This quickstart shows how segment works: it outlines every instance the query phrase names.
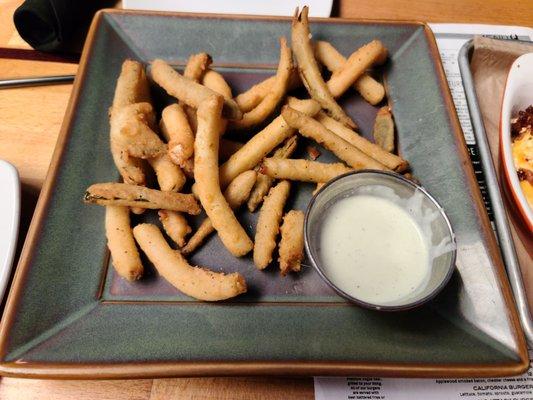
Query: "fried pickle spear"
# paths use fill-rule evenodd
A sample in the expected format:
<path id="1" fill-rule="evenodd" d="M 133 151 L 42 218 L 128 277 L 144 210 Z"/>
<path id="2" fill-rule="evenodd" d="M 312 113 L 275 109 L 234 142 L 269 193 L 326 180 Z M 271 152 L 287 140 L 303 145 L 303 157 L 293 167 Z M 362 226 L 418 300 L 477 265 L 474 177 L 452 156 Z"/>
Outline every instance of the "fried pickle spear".
<path id="1" fill-rule="evenodd" d="M 210 301 L 219 301 L 234 297 L 246 292 L 246 283 L 242 275 L 238 273 L 227 274 L 214 272 L 204 268 L 191 266 L 179 252 L 172 249 L 165 240 L 160 230 L 153 224 L 139 224 L 132 231 L 137 242 L 162 277 L 183 293 L 199 300 Z"/>
<path id="2" fill-rule="evenodd" d="M 111 123 L 111 140 L 116 142 L 132 156 L 135 157 L 145 159 L 158 156 L 166 151 L 165 145 L 151 127 L 155 118 L 152 106 L 148 103 L 136 103 L 116 109 L 113 109 Z"/>
<path id="3" fill-rule="evenodd" d="M 327 88 L 334 98 L 339 97 L 362 76 L 367 69 L 374 65 L 384 63 L 387 57 L 387 51 L 383 44 L 378 40 L 374 40 L 369 43 L 356 50 L 347 60 L 342 67 L 334 72 L 327 84 Z"/>
<path id="4" fill-rule="evenodd" d="M 149 163 L 155 171 L 158 183 L 161 191 L 179 192 L 183 187 L 186 181 L 186 177 L 181 169 L 173 163 L 168 154 L 166 152 L 156 157 L 148 159 Z"/>
<path id="5" fill-rule="evenodd" d="M 151 73 L 154 81 L 164 89 L 170 95 L 192 107 L 197 108 L 205 101 L 217 93 L 214 91 L 190 79 L 184 77 L 176 71 L 164 61 L 160 59 L 156 59 L 152 63 Z M 231 120 L 237 120 L 242 118 L 242 113 L 235 101 L 231 99 L 224 99 L 223 116 Z"/>
<path id="6" fill-rule="evenodd" d="M 313 182 L 315 183 L 326 182 L 338 176 L 354 170 L 341 163 L 324 163 L 301 159 L 265 158 L 259 170 L 260 174 L 266 175 L 272 178 L 296 181 Z"/>
<path id="7" fill-rule="evenodd" d="M 202 78 L 212 62 L 212 59 L 210 55 L 204 52 L 201 53 L 190 55 L 184 71 L 183 76 L 196 82 L 199 82 Z"/>
<path id="8" fill-rule="evenodd" d="M 267 194 L 274 182 L 274 178 L 263 174 L 258 174 L 257 180 L 248 200 L 247 205 L 249 211 L 254 212 L 263 199 Z M 297 135 L 294 135 L 285 141 L 283 145 L 275 151 L 272 157 L 281 159 L 290 157 L 296 148 L 297 144 Z"/>
<path id="9" fill-rule="evenodd" d="M 343 67 L 347 60 L 332 44 L 326 41 L 317 41 L 315 44 L 315 55 L 318 61 L 326 67 L 329 71 L 333 73 L 339 70 Z M 373 105 L 380 103 L 383 99 L 385 95 L 385 90 L 384 86 L 367 73 L 363 73 L 355 82 L 353 86 L 362 96 L 366 101 Z"/>
<path id="10" fill-rule="evenodd" d="M 245 171 L 255 168 L 263 158 L 281 143 L 295 133 L 295 130 L 286 123 L 282 116 L 278 116 L 268 125 L 261 131 L 254 136 L 239 150 L 230 157 L 220 168 L 220 183 L 221 187 L 227 186 L 236 176 Z M 300 100 L 293 98 L 288 98 L 288 104 L 295 109 L 307 115 L 314 116 L 320 109 L 320 105 L 313 100 Z"/>
<path id="11" fill-rule="evenodd" d="M 238 95 L 235 99 L 241 111 L 245 113 L 250 111 L 256 107 L 267 95 L 271 90 L 277 79 L 276 74 L 254 85 L 245 92 Z M 298 71 L 297 67 L 293 66 L 290 71 L 287 89 L 289 91 L 301 87 L 302 83 Z"/>
<path id="12" fill-rule="evenodd" d="M 212 62 L 211 56 L 206 53 L 198 53 L 190 56 L 185 67 L 183 74 L 184 77 L 190 79 L 195 82 L 200 82 L 204 74 Z M 182 102 L 180 102 L 187 117 L 190 126 L 196 131 L 197 126 L 196 115 L 196 109 L 188 106 Z"/>
<path id="13" fill-rule="evenodd" d="M 149 161 L 156 174 L 161 191 L 177 192 L 182 188 L 186 181 L 185 175 L 181 169 L 173 163 L 168 153 L 165 153 L 157 158 L 149 159 Z M 165 231 L 170 238 L 181 247 L 185 244 L 185 236 L 192 231 L 185 218 L 180 212 L 167 210 L 159 210 L 158 215 Z"/>
<path id="14" fill-rule="evenodd" d="M 281 275 L 285 276 L 290 271 L 298 272 L 301 268 L 301 262 L 304 256 L 304 213 L 299 210 L 290 210 L 283 218 L 283 222 L 280 229 L 281 233 L 281 238 L 279 244 L 279 263 Z"/>
<path id="15" fill-rule="evenodd" d="M 255 242 L 253 257 L 254 263 L 258 269 L 265 269 L 272 260 L 272 254 L 276 246 L 276 238 L 279 232 L 279 226 L 283 213 L 283 209 L 289 194 L 290 184 L 288 181 L 281 181 L 270 190 L 262 205 L 256 227 Z"/>
<path id="16" fill-rule="evenodd" d="M 159 218 L 167 235 L 180 247 L 184 246 L 186 242 L 185 237 L 192 231 L 186 219 L 181 213 L 173 211 L 165 210 L 159 210 L 158 212 Z"/>
<path id="17" fill-rule="evenodd" d="M 308 8 L 306 5 L 298 15 L 298 7 L 292 21 L 292 47 L 297 61 L 301 79 L 304 85 L 312 98 L 319 102 L 324 109 L 334 118 L 352 128 L 356 128 L 356 124 L 353 121 L 342 109 L 336 102 L 323 79 L 317 62 L 314 56 L 314 51 L 310 39 L 310 35 L 308 19 Z"/>
<path id="18" fill-rule="evenodd" d="M 168 148 L 169 155 L 174 163 L 184 169 L 186 174 L 192 177 L 193 164 L 194 136 L 193 130 L 196 131 L 197 127 L 196 109 L 190 107 L 185 104 L 174 104 L 165 108 L 162 113 L 162 117 L 160 123 L 160 128 L 169 143 Z M 211 57 L 206 53 L 201 53 L 190 56 L 184 72 L 184 77 L 192 80 L 197 83 L 204 78 L 209 71 L 207 70 L 212 61 Z"/>
<path id="19" fill-rule="evenodd" d="M 111 140 L 110 147 L 113 159 L 116 167 L 125 183 L 136 185 L 146 185 L 146 179 L 142 160 L 131 156 L 120 144 Z"/>
<path id="20" fill-rule="evenodd" d="M 182 167 L 183 172 L 184 172 L 187 177 L 193 179 L 194 177 L 194 157 L 189 158 L 191 159 L 186 160 L 186 161 Z"/>
<path id="21" fill-rule="evenodd" d="M 384 165 L 390 169 L 399 172 L 405 171 L 409 165 L 407 161 L 401 157 L 385 150 L 378 145 L 369 141 L 354 131 L 328 116 L 324 112 L 319 112 L 314 118 L 329 130 L 348 142 L 366 154 Z"/>
<path id="22" fill-rule="evenodd" d="M 205 86 L 209 88 L 215 92 L 221 95 L 227 100 L 233 100 L 232 92 L 230 87 L 221 74 L 213 70 L 209 69 L 205 74 L 202 82 Z M 228 121 L 225 119 L 223 119 L 220 129 L 219 135 L 221 136 L 225 133 Z"/>
<path id="23" fill-rule="evenodd" d="M 117 273 L 122 277 L 130 281 L 138 280 L 143 275 L 143 266 L 135 242 L 130 224 L 129 208 L 120 206 L 107 206 L 105 216 L 105 227 L 108 247 L 110 251 L 113 265 Z"/>
<path id="24" fill-rule="evenodd" d="M 85 193 L 84 200 L 86 203 L 102 205 L 128 206 L 152 209 L 162 209 L 185 212 L 189 214 L 196 215 L 200 213 L 200 208 L 195 198 L 192 194 L 186 194 L 170 192 L 164 192 L 139 186 L 122 183 L 98 183 L 90 186 Z"/>
<path id="25" fill-rule="evenodd" d="M 115 137 L 120 133 L 120 125 L 114 121 L 117 119 L 113 115 L 113 110 L 119 110 L 124 107 L 137 103 L 150 102 L 149 87 L 143 67 L 139 62 L 129 60 L 125 60 L 122 65 L 121 70 L 116 86 L 114 95 L 113 104 L 110 110 L 110 122 L 111 126 L 110 135 L 110 147 L 114 162 L 120 174 L 125 182 L 131 184 L 144 185 L 146 180 L 141 160 L 132 157 Z"/>
<path id="26" fill-rule="evenodd" d="M 150 91 L 143 65 L 137 61 L 125 60 L 122 65 L 121 72 L 117 81 L 112 107 L 110 109 L 110 147 L 114 162 L 125 183 L 140 185 L 145 185 L 146 181 L 143 161 L 133 156 L 136 152 L 144 158 L 155 155 L 161 151 L 160 139 L 151 130 L 155 116 L 150 105 Z M 132 212 L 139 214 L 143 212 L 141 208 L 133 207 Z M 152 145 L 156 148 L 148 149 L 141 145 L 142 140 L 145 145 Z"/>
<path id="27" fill-rule="evenodd" d="M 121 72 L 117 81 L 112 105 L 111 114 L 113 109 L 118 109 L 131 104 L 143 102 L 150 102 L 150 91 L 148 81 L 146 77 L 143 65 L 139 62 L 127 59 L 122 63 Z"/>
<path id="28" fill-rule="evenodd" d="M 370 157 L 348 142 L 330 131 L 314 119 L 286 105 L 282 110 L 282 115 L 286 122 L 292 127 L 296 129 L 304 136 L 310 138 L 331 151 L 339 158 L 355 169 L 360 169 L 367 168 L 372 169 L 387 170 L 387 167 Z"/>
<path id="29" fill-rule="evenodd" d="M 194 135 L 188 121 L 187 115 L 180 104 L 172 104 L 163 109 L 160 122 L 160 130 L 168 142 L 168 154 L 174 163 L 180 166 L 183 166 L 187 160 L 193 156 L 194 148 Z"/>
<path id="30" fill-rule="evenodd" d="M 225 198 L 232 210 L 238 209 L 247 199 L 256 180 L 257 174 L 255 171 L 251 170 L 242 173 L 238 176 L 229 184 L 224 193 Z M 183 254 L 189 254 L 193 252 L 202 244 L 206 237 L 210 235 L 215 230 L 208 216 L 196 231 L 191 237 L 185 246 L 181 250 Z M 193 186 L 193 192 L 196 187 Z"/>
<path id="31" fill-rule="evenodd" d="M 226 99 L 232 99 L 232 93 L 231 88 L 226 81 L 222 75 L 216 71 L 212 69 L 208 69 L 205 73 L 202 80 L 202 84 L 221 95 Z"/>
<path id="32" fill-rule="evenodd" d="M 292 66 L 292 53 L 287 44 L 286 40 L 283 36 L 280 40 L 280 57 L 275 82 L 268 93 L 257 106 L 250 111 L 245 113 L 241 120 L 230 122 L 230 128 L 235 129 L 246 129 L 259 124 L 265 120 L 274 110 L 286 94 L 289 79 Z"/>
<path id="33" fill-rule="evenodd" d="M 394 128 L 394 124 L 391 112 L 390 111 L 390 107 L 386 106 L 379 109 L 376 117 L 374 125 L 372 134 L 377 145 L 384 149 L 386 151 L 390 152 L 394 151 L 395 145 Z"/>
<path id="34" fill-rule="evenodd" d="M 199 199 L 224 245 L 233 255 L 238 257 L 246 254 L 253 249 L 253 243 L 237 219 L 223 195 L 219 184 L 218 159 L 219 136 L 223 98 L 219 95 L 214 95 L 203 102 L 198 109 L 197 115 L 198 119 L 198 129 L 195 140 L 194 163 L 194 175 L 196 182 Z"/>

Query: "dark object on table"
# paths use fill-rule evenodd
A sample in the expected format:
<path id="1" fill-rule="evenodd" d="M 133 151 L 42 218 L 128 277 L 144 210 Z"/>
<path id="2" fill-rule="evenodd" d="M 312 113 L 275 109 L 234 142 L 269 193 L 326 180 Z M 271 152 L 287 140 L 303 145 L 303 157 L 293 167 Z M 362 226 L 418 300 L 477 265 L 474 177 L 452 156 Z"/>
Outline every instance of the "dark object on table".
<path id="1" fill-rule="evenodd" d="M 115 2 L 106 0 L 98 1 L 52 0 L 27 0 L 14 12 L 14 23 L 21 37 L 37 50 L 51 52 L 58 51 L 70 53 L 77 53 L 81 52 L 90 23 L 97 10 L 105 7 L 112 6 Z"/>

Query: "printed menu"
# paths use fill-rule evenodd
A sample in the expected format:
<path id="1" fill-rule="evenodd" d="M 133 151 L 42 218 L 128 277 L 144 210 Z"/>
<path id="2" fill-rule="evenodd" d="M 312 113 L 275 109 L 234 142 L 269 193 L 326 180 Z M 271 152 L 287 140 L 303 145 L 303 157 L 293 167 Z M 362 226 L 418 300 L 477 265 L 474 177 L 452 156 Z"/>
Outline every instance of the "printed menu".
<path id="1" fill-rule="evenodd" d="M 383 378 L 331 377 L 315 378 L 315 400 L 333 399 L 338 400 L 403 400 L 420 399 L 443 400 L 469 399 L 484 400 L 533 400 L 533 371 L 531 367 L 525 374 L 515 377 L 482 379 L 478 378 L 456 379 L 417 379 Z M 533 358 L 533 352 L 530 352 L 530 358 Z"/>

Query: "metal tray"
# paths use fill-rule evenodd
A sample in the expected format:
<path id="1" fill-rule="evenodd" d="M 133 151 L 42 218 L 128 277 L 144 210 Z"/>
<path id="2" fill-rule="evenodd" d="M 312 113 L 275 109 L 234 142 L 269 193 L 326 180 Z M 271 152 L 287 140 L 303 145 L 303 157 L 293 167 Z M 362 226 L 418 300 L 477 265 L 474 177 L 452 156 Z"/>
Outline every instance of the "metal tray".
<path id="1" fill-rule="evenodd" d="M 488 142 L 482 117 L 479 107 L 472 74 L 470 68 L 470 62 L 473 51 L 473 41 L 471 40 L 463 45 L 458 56 L 458 61 L 474 133 L 479 151 L 483 171 L 487 184 L 487 189 L 493 211 L 496 230 L 500 248 L 504 261 L 517 306 L 519 317 L 529 346 L 533 349 L 533 325 L 520 269 L 517 259 L 513 240 L 509 227 L 508 221 Z"/>

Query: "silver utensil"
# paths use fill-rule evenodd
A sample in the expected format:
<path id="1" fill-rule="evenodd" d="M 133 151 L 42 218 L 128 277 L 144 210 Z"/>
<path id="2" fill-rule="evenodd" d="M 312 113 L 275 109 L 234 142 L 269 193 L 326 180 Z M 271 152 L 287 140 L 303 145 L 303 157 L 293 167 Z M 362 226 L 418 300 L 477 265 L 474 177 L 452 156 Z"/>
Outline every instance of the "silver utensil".
<path id="1" fill-rule="evenodd" d="M 30 77 L 24 78 L 4 79 L 0 80 L 0 89 L 14 88 L 36 86 L 50 85 L 70 83 L 75 79 L 75 75 L 58 75 L 56 76 L 52 76 Z"/>

